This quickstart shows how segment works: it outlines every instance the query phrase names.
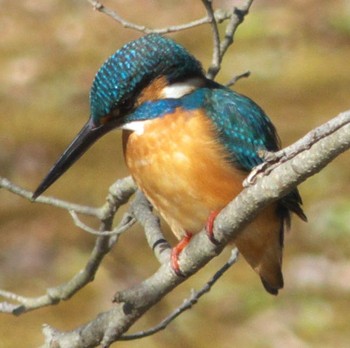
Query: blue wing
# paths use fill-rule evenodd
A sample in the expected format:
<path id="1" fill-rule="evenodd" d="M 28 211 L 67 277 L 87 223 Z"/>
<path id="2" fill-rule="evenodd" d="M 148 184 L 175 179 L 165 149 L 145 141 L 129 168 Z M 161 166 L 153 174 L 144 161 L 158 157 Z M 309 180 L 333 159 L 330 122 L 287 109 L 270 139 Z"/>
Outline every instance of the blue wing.
<path id="1" fill-rule="evenodd" d="M 264 160 L 259 155 L 260 150 L 275 151 L 279 149 L 279 140 L 275 128 L 263 110 L 255 103 L 250 99 L 231 90 L 220 86 L 219 88 L 208 89 L 206 93 L 205 108 L 207 114 L 213 121 L 218 131 L 218 135 L 219 139 L 229 152 L 230 159 L 245 170 L 250 170 Z"/>
<path id="2" fill-rule="evenodd" d="M 275 128 L 270 120 L 263 110 L 252 100 L 229 89 L 214 83 L 212 89 L 207 89 L 204 93 L 206 97 L 202 101 L 208 116 L 213 120 L 218 132 L 218 138 L 227 149 L 229 156 L 229 160 L 243 169 L 249 171 L 254 167 L 263 162 L 262 157 L 258 155 L 261 150 L 276 151 L 280 148 L 278 135 Z M 293 211 L 302 219 L 306 222 L 307 219 L 301 207 L 302 201 L 297 189 L 294 190 L 280 200 L 279 213 L 283 218 L 287 225 L 289 225 L 290 219 L 289 211 Z M 281 231 L 281 244 L 283 244 L 283 234 Z"/>

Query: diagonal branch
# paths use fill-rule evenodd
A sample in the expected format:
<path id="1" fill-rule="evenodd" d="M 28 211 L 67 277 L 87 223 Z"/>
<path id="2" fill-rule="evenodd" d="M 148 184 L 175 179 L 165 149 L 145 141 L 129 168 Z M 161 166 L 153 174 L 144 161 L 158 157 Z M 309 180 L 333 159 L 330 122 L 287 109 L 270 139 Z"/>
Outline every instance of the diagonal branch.
<path id="1" fill-rule="evenodd" d="M 349 110 L 340 114 L 326 123 L 314 129 L 301 139 L 286 148 L 274 153 L 270 152 L 262 153 L 262 155 L 265 160 L 262 164 L 254 168 L 245 181 L 244 186 L 246 187 L 254 183 L 256 178 L 259 173 L 266 175 L 270 173 L 275 167 L 302 152 L 307 151 L 312 148 L 315 143 L 316 142 L 332 135 L 338 130 L 348 125 L 350 121 Z"/>
<path id="2" fill-rule="evenodd" d="M 185 248 L 180 257 L 181 269 L 188 277 L 195 273 L 214 257 L 222 251 L 225 245 L 237 235 L 254 217 L 264 206 L 284 196 L 296 186 L 322 169 L 340 154 L 350 148 L 350 109 L 319 128 L 318 137 L 314 138 L 308 149 L 300 148 L 300 152 L 293 151 L 293 155 L 285 161 L 280 163 L 266 176 L 262 174 L 258 175 L 254 184 L 244 189 L 217 217 L 214 224 L 214 232 L 218 245 L 211 244 L 204 230 L 193 237 L 189 245 Z M 109 347 L 111 343 L 121 339 L 122 334 L 127 331 L 135 321 L 173 289 L 184 281 L 186 277 L 178 277 L 172 270 L 169 262 L 163 265 L 150 277 L 134 287 L 120 292 L 115 295 L 116 306 L 110 310 L 99 314 L 95 319 L 73 331 L 67 332 L 60 332 L 47 326 L 43 330 L 48 347 L 55 343 L 58 347 L 78 348 L 83 347 L 93 347 L 100 344 L 104 347 Z M 341 118 L 341 126 L 338 125 L 334 131 L 329 130 Z M 300 142 L 308 141 L 310 135 L 306 135 Z"/>

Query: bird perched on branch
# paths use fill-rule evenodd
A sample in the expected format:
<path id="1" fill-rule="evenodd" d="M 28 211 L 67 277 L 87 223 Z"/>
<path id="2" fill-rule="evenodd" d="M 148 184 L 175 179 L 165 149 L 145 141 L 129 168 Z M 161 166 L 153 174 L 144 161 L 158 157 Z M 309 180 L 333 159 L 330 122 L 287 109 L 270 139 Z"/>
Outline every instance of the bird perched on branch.
<path id="1" fill-rule="evenodd" d="M 250 99 L 206 78 L 201 65 L 186 49 L 172 40 L 156 34 L 150 34 L 127 44 L 117 51 L 102 65 L 93 82 L 90 94 L 91 117 L 33 194 L 34 199 L 42 193 L 66 171 L 94 142 L 112 129 L 119 128 L 123 130 L 123 147 L 126 164 L 138 186 L 169 225 L 174 234 L 181 240 L 172 252 L 172 267 L 177 273 L 181 273 L 178 261 L 179 254 L 193 235 L 207 226 L 209 236 L 213 241 L 212 223 L 217 213 L 227 205 L 243 188 L 242 183 L 252 169 L 264 161 L 259 155 L 262 151 L 275 151 L 279 149 L 278 138 L 274 126 L 261 108 Z M 234 241 L 240 252 L 260 277 L 265 288 L 270 294 L 277 294 L 283 283 L 281 268 L 284 230 L 289 224 L 292 211 L 305 221 L 299 192 L 295 189 L 285 197 L 263 209 L 249 225 L 242 230 Z"/>

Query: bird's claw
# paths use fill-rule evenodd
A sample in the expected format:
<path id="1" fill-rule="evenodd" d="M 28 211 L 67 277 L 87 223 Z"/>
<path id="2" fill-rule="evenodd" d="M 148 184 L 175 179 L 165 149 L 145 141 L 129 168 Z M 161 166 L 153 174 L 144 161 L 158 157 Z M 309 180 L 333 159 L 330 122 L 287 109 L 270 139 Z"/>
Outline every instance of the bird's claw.
<path id="1" fill-rule="evenodd" d="M 192 237 L 192 233 L 186 232 L 184 236 L 180 241 L 175 247 L 173 247 L 171 254 L 171 267 L 178 277 L 185 277 L 185 275 L 182 271 L 179 264 L 179 256 L 183 250 L 189 243 Z"/>
<path id="2" fill-rule="evenodd" d="M 214 222 L 216 218 L 219 213 L 219 211 L 212 211 L 209 216 L 206 223 L 206 229 L 207 235 L 209 239 L 214 245 L 218 245 L 219 243 L 217 239 L 215 238 L 213 230 L 214 224 Z"/>

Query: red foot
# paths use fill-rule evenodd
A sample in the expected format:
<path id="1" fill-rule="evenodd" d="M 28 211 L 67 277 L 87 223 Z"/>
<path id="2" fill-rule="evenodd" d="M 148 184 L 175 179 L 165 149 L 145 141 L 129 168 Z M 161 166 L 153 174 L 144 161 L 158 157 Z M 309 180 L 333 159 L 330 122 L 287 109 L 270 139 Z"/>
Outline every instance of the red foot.
<path id="1" fill-rule="evenodd" d="M 209 216 L 206 223 L 206 231 L 209 239 L 213 244 L 217 245 L 218 243 L 218 242 L 215 238 L 213 231 L 213 228 L 214 222 L 216 218 L 219 213 L 219 211 L 212 211 Z"/>
<path id="2" fill-rule="evenodd" d="M 192 237 L 192 233 L 187 232 L 186 231 L 184 236 L 176 246 L 172 249 L 171 256 L 171 266 L 174 271 L 178 276 L 182 276 L 183 277 L 184 275 L 181 270 L 179 264 L 179 259 L 178 261 L 179 256 L 182 251 L 189 243 Z"/>

